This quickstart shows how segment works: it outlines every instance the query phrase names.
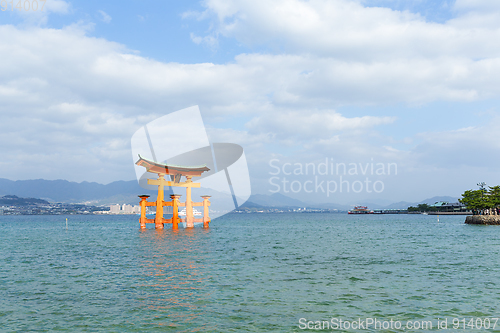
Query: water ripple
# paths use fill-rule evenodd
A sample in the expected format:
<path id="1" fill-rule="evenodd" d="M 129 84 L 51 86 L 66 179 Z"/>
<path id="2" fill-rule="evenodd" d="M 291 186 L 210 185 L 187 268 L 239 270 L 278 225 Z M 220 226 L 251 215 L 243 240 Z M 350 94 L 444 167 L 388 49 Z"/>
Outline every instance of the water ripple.
<path id="1" fill-rule="evenodd" d="M 463 217 L 442 216 L 439 223 L 431 216 L 352 216 L 333 214 L 229 214 L 213 222 L 210 229 L 178 230 L 139 230 L 136 216 L 69 216 L 69 230 L 65 230 L 65 216 L 0 216 L 0 323 L 3 331 L 15 331 L 176 332 L 281 332 L 300 331 L 298 319 L 329 320 L 334 317 L 346 320 L 374 317 L 384 320 L 434 320 L 447 317 L 495 317 L 499 306 L 500 264 L 500 228 L 463 225 Z"/>

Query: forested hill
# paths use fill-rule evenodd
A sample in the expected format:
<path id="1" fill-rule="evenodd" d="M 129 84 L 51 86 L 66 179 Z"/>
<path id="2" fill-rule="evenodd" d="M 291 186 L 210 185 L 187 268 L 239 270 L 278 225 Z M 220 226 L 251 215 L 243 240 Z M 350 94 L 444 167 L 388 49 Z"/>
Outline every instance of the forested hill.
<path id="1" fill-rule="evenodd" d="M 49 202 L 45 200 L 33 198 L 20 198 L 14 195 L 6 195 L 2 197 L 0 197 L 0 205 L 7 206 L 27 206 L 32 205 L 49 204 Z"/>

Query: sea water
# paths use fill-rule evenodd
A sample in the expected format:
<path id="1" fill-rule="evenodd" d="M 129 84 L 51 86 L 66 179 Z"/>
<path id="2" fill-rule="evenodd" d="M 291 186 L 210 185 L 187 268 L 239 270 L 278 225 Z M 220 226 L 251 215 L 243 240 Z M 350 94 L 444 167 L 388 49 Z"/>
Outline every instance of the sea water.
<path id="1" fill-rule="evenodd" d="M 138 216 L 0 216 L 0 332 L 56 331 L 123 332 L 285 332 L 315 331 L 319 322 L 328 330 L 334 331 L 331 323 L 363 321 L 370 318 L 383 322 L 408 322 L 431 321 L 434 325 L 418 331 L 453 331 L 452 320 L 473 319 L 486 324 L 485 318 L 491 318 L 490 329 L 465 327 L 460 331 L 500 331 L 500 321 L 493 330 L 494 318 L 500 317 L 500 226 L 465 225 L 463 216 L 435 216 L 413 215 L 357 215 L 316 213 L 278 214 L 229 214 L 212 222 L 210 228 L 180 229 L 174 232 L 168 226 L 163 230 L 139 230 Z M 381 331 L 372 326 L 355 330 L 344 328 L 336 331 Z M 447 318 L 448 330 L 437 327 Z M 384 331 L 413 331 L 393 328 Z"/>

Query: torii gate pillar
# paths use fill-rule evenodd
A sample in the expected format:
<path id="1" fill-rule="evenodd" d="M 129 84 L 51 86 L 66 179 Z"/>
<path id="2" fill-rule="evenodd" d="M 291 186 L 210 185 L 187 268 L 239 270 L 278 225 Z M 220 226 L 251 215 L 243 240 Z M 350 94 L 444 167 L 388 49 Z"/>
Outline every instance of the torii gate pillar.
<path id="1" fill-rule="evenodd" d="M 182 195 L 172 194 L 174 195 L 170 195 L 170 196 L 172 200 L 173 213 L 172 222 L 172 228 L 176 230 L 178 229 L 178 224 L 180 221 L 178 214 L 178 206 L 179 202 L 178 201 L 181 196 Z"/>
<path id="2" fill-rule="evenodd" d="M 163 174 L 158 174 L 158 193 L 156 203 L 155 229 L 163 229 L 164 227 L 163 214 L 164 192 L 164 186 L 166 186 L 167 185 L 165 180 Z"/>
<path id="3" fill-rule="evenodd" d="M 146 200 L 151 196 L 147 195 L 139 195 L 140 199 L 141 197 L 140 205 L 141 209 L 140 226 L 141 229 L 146 229 L 146 224 L 147 220 L 146 215 L 146 206 L 147 202 Z"/>
<path id="4" fill-rule="evenodd" d="M 209 202 L 209 198 L 212 196 L 206 195 L 201 197 L 203 198 L 203 205 L 204 209 L 203 216 L 203 227 L 208 229 L 210 220 L 209 215 L 209 207 L 210 203 Z"/>
<path id="5" fill-rule="evenodd" d="M 192 183 L 191 176 L 186 176 L 187 180 L 186 181 L 187 184 L 186 189 L 186 226 L 188 228 L 194 228 L 193 208 L 193 204 L 191 198 L 191 188 L 190 183 Z"/>

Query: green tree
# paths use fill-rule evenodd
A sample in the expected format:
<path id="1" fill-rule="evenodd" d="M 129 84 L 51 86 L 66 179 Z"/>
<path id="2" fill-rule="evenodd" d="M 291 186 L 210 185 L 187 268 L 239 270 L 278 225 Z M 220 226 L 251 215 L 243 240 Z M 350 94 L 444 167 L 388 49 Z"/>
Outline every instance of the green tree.
<path id="1" fill-rule="evenodd" d="M 415 212 L 419 211 L 417 207 L 415 207 L 411 206 L 407 208 L 408 212 Z"/>
<path id="2" fill-rule="evenodd" d="M 466 209 L 472 210 L 474 214 L 476 214 L 481 210 L 488 208 L 488 203 L 484 200 L 485 195 L 484 190 L 480 189 L 478 190 L 467 190 L 462 194 L 462 198 L 458 200 L 468 208 Z"/>
<path id="3" fill-rule="evenodd" d="M 489 187 L 488 197 L 489 197 L 490 208 L 493 210 L 495 215 L 496 215 L 496 210 L 500 205 L 500 187 L 498 184 L 497 186 Z"/>
<path id="4" fill-rule="evenodd" d="M 429 205 L 424 203 L 425 204 L 419 204 L 418 207 L 419 210 L 425 212 L 429 211 L 430 209 Z"/>
<path id="5" fill-rule="evenodd" d="M 425 203 L 421 204 L 418 204 L 417 208 L 412 206 L 408 207 L 408 211 L 419 212 L 425 212 L 432 211 L 436 211 L 436 208 L 434 207 L 432 207 Z"/>

